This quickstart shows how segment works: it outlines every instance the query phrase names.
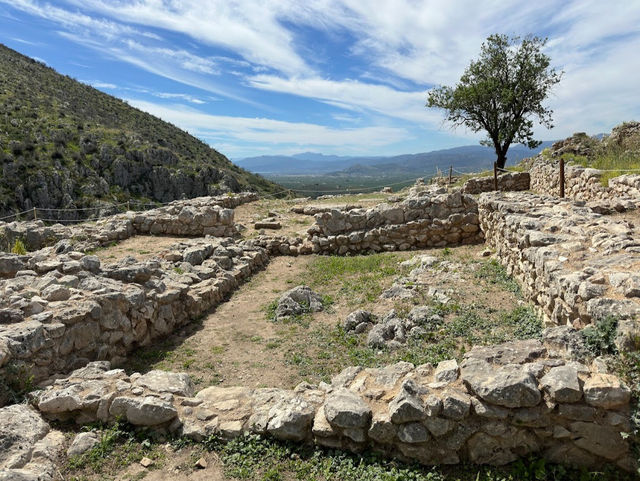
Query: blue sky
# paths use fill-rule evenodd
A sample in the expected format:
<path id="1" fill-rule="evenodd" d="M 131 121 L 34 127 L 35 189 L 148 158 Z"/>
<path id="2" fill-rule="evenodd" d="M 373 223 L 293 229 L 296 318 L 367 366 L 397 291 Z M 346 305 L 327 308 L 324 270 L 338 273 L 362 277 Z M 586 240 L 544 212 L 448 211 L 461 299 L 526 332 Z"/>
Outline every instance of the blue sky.
<path id="1" fill-rule="evenodd" d="M 49 2 L 33 0 L 0 0 L 1 42 L 66 74 L 175 124 L 197 136 L 234 160 L 255 155 L 311 151 L 344 155 L 388 155 L 419 152 L 474 143 L 481 137 L 461 129 L 452 130 L 442 122 L 443 113 L 424 108 L 427 89 L 440 84 L 453 84 L 479 51 L 482 41 L 493 32 L 514 35 L 531 34 L 550 37 L 547 50 L 554 66 L 566 72 L 547 103 L 554 111 L 554 130 L 537 129 L 538 139 L 559 139 L 577 131 L 606 132 L 623 120 L 640 119 L 640 1 L 570 0 L 566 1 L 360 0 L 61 0 Z"/>

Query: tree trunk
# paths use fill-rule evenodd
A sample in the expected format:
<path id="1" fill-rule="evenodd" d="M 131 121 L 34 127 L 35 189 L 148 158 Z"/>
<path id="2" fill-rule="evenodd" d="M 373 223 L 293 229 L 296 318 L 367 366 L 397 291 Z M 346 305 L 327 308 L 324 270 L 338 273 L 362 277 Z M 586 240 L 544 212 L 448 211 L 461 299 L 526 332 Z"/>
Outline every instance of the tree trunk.
<path id="1" fill-rule="evenodd" d="M 507 158 L 506 156 L 506 152 L 501 149 L 500 149 L 498 150 L 497 151 L 497 161 L 496 161 L 498 169 L 504 169 L 506 162 Z"/>

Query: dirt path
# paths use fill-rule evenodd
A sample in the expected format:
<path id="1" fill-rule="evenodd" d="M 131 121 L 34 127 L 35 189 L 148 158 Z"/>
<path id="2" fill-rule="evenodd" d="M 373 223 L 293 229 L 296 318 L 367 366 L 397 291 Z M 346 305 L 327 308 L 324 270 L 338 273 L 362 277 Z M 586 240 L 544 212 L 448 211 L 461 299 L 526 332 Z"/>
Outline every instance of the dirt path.
<path id="1" fill-rule="evenodd" d="M 229 385 L 241 385 L 251 387 L 293 387 L 301 380 L 294 366 L 287 365 L 286 350 L 281 348 L 284 340 L 294 337 L 301 326 L 277 324 L 267 319 L 265 307 L 285 291 L 293 287 L 304 271 L 311 257 L 277 257 L 272 259 L 266 269 L 258 273 L 248 282 L 240 287 L 227 302 L 221 304 L 202 320 L 192 323 L 155 346 L 138 352 L 132 358 L 128 367 L 132 370 L 145 370 L 156 368 L 188 372 L 197 384 L 199 389 L 212 384 Z"/>

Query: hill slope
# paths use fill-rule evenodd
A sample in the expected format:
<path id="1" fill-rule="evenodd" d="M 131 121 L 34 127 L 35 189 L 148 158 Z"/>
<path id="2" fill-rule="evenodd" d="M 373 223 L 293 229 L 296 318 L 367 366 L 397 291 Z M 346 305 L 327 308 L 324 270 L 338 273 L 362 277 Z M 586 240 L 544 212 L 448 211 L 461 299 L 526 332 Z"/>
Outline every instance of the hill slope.
<path id="1" fill-rule="evenodd" d="M 170 124 L 130 106 L 124 102 L 65 76 L 0 44 L 0 159 L 2 163 L 2 177 L 0 181 L 0 216 L 33 207 L 54 208 L 78 208 L 111 204 L 134 198 L 164 202 L 180 198 L 217 194 L 230 191 L 251 190 L 265 192 L 279 190 L 278 186 L 232 164 L 227 158 L 196 138 Z"/>
<path id="2" fill-rule="evenodd" d="M 479 145 L 470 145 L 421 153 L 382 157 L 342 157 L 308 153 L 286 156 L 264 156 L 248 158 L 237 161 L 239 165 L 253 172 L 267 174 L 272 176 L 285 175 L 312 175 L 325 174 L 343 176 L 383 176 L 404 174 L 417 176 L 431 174 L 438 168 L 446 171 L 451 165 L 456 169 L 468 171 L 477 171 L 491 168 L 496 155 L 492 149 Z M 508 153 L 509 163 L 513 164 L 523 159 L 534 155 L 544 148 L 550 146 L 553 142 L 545 141 L 536 149 L 530 149 L 521 145 L 513 145 Z"/>

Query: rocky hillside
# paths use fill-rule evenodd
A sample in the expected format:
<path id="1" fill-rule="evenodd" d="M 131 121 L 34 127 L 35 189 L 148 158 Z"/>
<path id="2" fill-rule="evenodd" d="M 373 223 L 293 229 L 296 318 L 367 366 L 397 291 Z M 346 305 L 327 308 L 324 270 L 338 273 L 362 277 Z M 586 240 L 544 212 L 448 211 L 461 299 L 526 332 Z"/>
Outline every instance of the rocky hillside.
<path id="1" fill-rule="evenodd" d="M 2 175 L 0 179 L 0 216 L 37 207 L 52 208 L 82 208 L 108 205 L 133 199 L 164 202 L 182 198 L 249 190 L 264 192 L 279 190 L 277 186 L 232 164 L 226 157 L 199 140 L 170 124 L 130 106 L 120 100 L 61 74 L 0 44 L 0 159 L 2 163 Z M 78 216 L 77 212 L 67 213 L 66 219 Z"/>

